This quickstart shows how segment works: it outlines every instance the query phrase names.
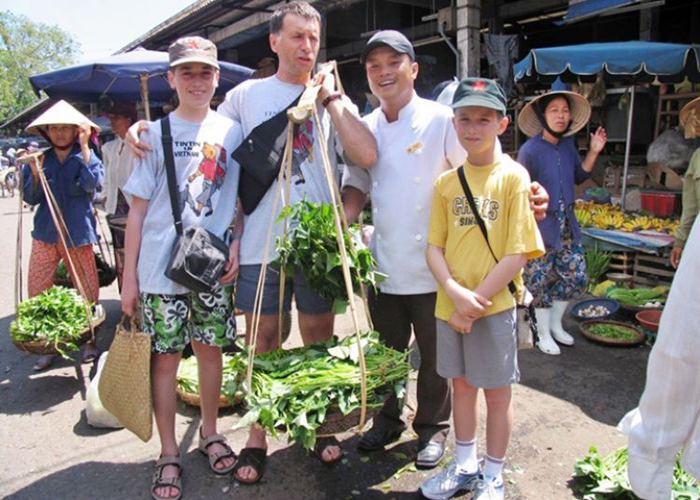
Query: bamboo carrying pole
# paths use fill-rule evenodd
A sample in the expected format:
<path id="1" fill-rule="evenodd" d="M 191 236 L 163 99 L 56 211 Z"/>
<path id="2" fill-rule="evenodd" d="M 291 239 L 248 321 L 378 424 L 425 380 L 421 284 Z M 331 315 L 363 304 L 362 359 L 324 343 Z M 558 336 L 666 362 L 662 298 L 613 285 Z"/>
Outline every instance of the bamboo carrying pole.
<path id="1" fill-rule="evenodd" d="M 246 380 L 247 390 L 252 391 L 252 376 L 259 326 L 264 284 L 268 265 L 270 245 L 280 196 L 285 206 L 289 204 L 289 198 L 291 177 L 294 124 L 300 124 L 309 119 L 313 119 L 320 138 L 326 137 L 316 106 L 316 102 L 320 88 L 319 80 L 317 76 L 304 91 L 297 106 L 288 110 L 289 121 L 287 127 L 287 134 L 282 166 L 278 175 L 270 220 L 268 228 L 268 238 L 264 249 L 261 270 L 257 286 L 252 321 L 251 337 L 248 341 L 249 347 Z M 341 256 L 343 275 L 357 341 L 358 355 L 361 374 L 361 407 L 358 428 L 362 428 L 365 424 L 367 411 L 367 373 L 359 323 L 356 313 L 351 275 L 343 236 L 348 228 L 347 220 L 343 211 L 338 209 L 340 202 L 340 192 L 334 180 L 326 143 L 323 139 L 319 141 L 325 175 L 329 187 L 336 231 L 336 238 Z M 336 84 L 342 93 L 342 88 L 335 60 L 320 66 L 319 73 L 326 76 L 333 72 Z M 281 269 L 279 334 L 281 338 L 282 324 L 281 306 L 284 295 L 284 273 Z M 362 297 L 370 326 L 372 325 L 366 295 L 362 289 Z M 288 224 L 285 216 L 283 237 L 287 237 Z M 281 197 L 284 184 L 286 190 Z M 350 244 L 355 245 L 351 238 Z"/>

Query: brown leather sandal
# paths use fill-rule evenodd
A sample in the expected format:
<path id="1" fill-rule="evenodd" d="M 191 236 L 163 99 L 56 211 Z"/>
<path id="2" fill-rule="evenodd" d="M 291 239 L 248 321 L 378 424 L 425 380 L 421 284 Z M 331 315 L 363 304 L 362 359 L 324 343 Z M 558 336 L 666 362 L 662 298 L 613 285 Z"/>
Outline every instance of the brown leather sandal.
<path id="1" fill-rule="evenodd" d="M 179 456 L 162 456 L 156 463 L 155 470 L 152 481 L 151 494 L 153 500 L 180 500 L 182 497 L 182 482 L 181 484 L 182 467 Z M 162 474 L 165 467 L 171 465 L 178 467 L 179 472 L 177 477 L 169 478 L 163 478 Z M 155 493 L 157 489 L 162 487 L 170 487 L 175 488 L 179 491 L 176 496 L 161 496 Z"/>
<path id="2" fill-rule="evenodd" d="M 201 426 L 199 432 L 200 439 L 199 444 L 199 451 L 203 454 L 208 457 L 209 465 L 210 469 L 216 474 L 222 476 L 228 475 L 233 470 L 236 465 L 236 461 L 237 457 L 235 453 L 228 444 L 225 437 L 220 434 L 213 434 L 205 438 L 202 435 Z M 232 464 L 224 468 L 218 468 L 215 466 L 228 457 L 232 457 L 234 460 Z M 223 447 L 226 451 L 220 452 L 209 453 L 208 448 L 216 443 Z"/>

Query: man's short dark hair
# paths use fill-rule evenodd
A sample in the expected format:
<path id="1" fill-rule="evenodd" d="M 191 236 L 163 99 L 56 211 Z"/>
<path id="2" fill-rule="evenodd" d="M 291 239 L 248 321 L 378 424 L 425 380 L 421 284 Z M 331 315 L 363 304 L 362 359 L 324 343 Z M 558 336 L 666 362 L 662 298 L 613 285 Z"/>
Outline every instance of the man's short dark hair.
<path id="1" fill-rule="evenodd" d="M 282 30 L 284 18 L 288 14 L 295 14 L 309 20 L 317 20 L 320 26 L 321 22 L 321 17 L 318 11 L 306 1 L 293 1 L 283 5 L 274 11 L 269 21 L 270 33 L 277 34 Z"/>

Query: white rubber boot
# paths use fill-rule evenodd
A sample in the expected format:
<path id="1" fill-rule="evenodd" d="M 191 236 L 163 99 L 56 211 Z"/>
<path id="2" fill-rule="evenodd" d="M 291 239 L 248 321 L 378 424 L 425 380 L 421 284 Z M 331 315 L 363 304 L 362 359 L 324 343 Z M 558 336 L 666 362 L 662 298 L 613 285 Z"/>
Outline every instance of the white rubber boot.
<path id="1" fill-rule="evenodd" d="M 535 310 L 537 322 L 538 336 L 537 346 L 544 354 L 556 355 L 560 354 L 560 349 L 559 347 L 552 337 L 550 329 L 551 308 L 536 308 Z"/>
<path id="2" fill-rule="evenodd" d="M 550 329 L 554 339 L 561 344 L 569 346 L 574 345 L 574 338 L 563 329 L 562 319 L 565 313 L 568 303 L 567 301 L 553 301 L 551 312 Z"/>

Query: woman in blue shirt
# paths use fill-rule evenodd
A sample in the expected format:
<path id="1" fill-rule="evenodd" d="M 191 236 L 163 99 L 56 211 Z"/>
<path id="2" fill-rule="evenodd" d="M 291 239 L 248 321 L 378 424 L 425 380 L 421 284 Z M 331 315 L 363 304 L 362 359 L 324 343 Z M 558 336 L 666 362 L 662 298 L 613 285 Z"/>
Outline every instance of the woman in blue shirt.
<path id="1" fill-rule="evenodd" d="M 37 206 L 32 233 L 32 247 L 29 265 L 28 291 L 30 298 L 53 286 L 53 277 L 60 260 L 65 259 L 67 250 L 83 285 L 87 300 L 95 304 L 99 297 L 99 283 L 92 245 L 97 242 L 97 238 L 92 198 L 103 182 L 104 169 L 100 160 L 90 149 L 88 145 L 93 129 L 99 132 L 99 127 L 65 101 L 59 101 L 28 126 L 26 130 L 29 134 L 43 135 L 53 147 L 44 152 L 42 168 L 67 228 L 66 249 L 60 238 L 49 209 L 45 193 L 39 182 L 37 158 L 23 168 L 23 198 L 26 203 Z M 33 368 L 40 371 L 50 366 L 54 356 L 41 356 Z M 83 359 L 88 361 L 94 358 L 96 353 L 95 347 L 89 343 L 84 350 Z M 74 286 L 77 280 L 66 261 Z"/>
<path id="2" fill-rule="evenodd" d="M 529 102 L 523 109 L 518 118 L 519 128 L 531 138 L 520 148 L 517 160 L 529 171 L 532 180 L 540 183 L 549 194 L 551 202 L 547 217 L 538 223 L 546 248 L 546 255 L 528 262 L 525 268 L 525 283 L 535 298 L 539 337 L 537 345 L 542 352 L 555 355 L 561 353 L 557 342 L 565 345 L 573 345 L 575 339 L 563 329 L 562 320 L 568 301 L 584 293 L 587 281 L 584 254 L 580 239 L 580 230 L 574 214 L 574 186 L 587 179 L 607 139 L 605 130 L 600 127 L 591 135 L 589 152 L 581 162 L 574 136 L 590 119 L 591 108 L 585 97 L 573 92 L 557 91 L 542 95 Z"/>

